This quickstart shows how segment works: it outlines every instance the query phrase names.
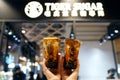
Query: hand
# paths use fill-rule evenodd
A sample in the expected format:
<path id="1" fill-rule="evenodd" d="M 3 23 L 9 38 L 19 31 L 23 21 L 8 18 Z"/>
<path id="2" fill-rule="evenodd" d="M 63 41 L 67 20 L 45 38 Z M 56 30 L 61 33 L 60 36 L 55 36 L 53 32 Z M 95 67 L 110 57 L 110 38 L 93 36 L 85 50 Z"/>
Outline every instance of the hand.
<path id="1" fill-rule="evenodd" d="M 62 71 L 61 69 L 62 73 L 61 71 L 62 80 L 77 80 L 80 66 L 79 61 L 78 59 L 77 61 L 77 65 L 76 69 L 72 70 L 74 69 L 64 69 L 64 67 L 62 67 Z M 61 66 L 63 66 L 64 59 L 63 57 L 61 61 L 62 62 Z"/>
<path id="2" fill-rule="evenodd" d="M 40 62 L 40 63 L 43 69 L 43 71 L 46 76 L 48 80 L 60 80 L 61 79 L 60 74 L 60 65 L 59 67 L 60 64 L 58 64 L 58 69 L 50 69 L 46 67 L 45 63 L 45 59 L 44 58 L 42 62 Z M 59 63 L 59 61 L 57 62 Z"/>
<path id="3" fill-rule="evenodd" d="M 78 74 L 79 73 L 79 69 L 80 65 L 79 64 L 79 60 L 77 60 L 77 65 L 76 69 L 72 70 L 74 71 L 68 69 L 64 69 L 63 65 L 64 59 L 64 58 L 59 56 L 59 62 L 58 60 L 59 65 L 58 63 L 58 69 L 50 69 L 46 67 L 45 63 L 45 59 L 41 62 L 39 63 L 42 65 L 44 74 L 45 74 L 48 80 L 62 80 L 60 79 L 65 80 L 77 80 Z M 60 63 L 60 61 L 61 61 L 61 62 Z"/>

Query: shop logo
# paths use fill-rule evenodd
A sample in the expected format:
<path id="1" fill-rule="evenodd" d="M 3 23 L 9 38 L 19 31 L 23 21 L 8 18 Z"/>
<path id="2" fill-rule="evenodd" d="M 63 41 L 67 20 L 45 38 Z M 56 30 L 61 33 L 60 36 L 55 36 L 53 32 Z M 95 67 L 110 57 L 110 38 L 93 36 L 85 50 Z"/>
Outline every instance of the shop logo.
<path id="1" fill-rule="evenodd" d="M 43 8 L 41 4 L 39 2 L 35 1 L 32 1 L 30 2 L 25 6 L 24 11 L 27 16 L 31 18 L 36 18 L 40 16 L 43 12 Z"/>

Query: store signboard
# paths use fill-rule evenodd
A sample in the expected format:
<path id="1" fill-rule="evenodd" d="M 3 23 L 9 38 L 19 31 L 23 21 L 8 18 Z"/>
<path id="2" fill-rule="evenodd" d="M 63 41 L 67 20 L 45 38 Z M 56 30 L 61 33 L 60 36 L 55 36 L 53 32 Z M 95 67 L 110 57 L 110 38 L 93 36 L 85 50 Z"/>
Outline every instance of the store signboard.
<path id="1" fill-rule="evenodd" d="M 32 18 L 36 18 L 41 16 L 42 13 L 45 17 L 49 18 L 52 17 L 71 17 L 69 16 L 74 17 L 89 17 L 87 16 L 93 17 L 97 16 L 98 17 L 104 17 L 105 15 L 103 5 L 101 2 L 95 2 L 97 3 L 91 2 L 93 3 L 88 2 L 84 2 L 80 3 L 81 2 L 77 3 L 57 3 L 59 2 L 55 3 L 49 3 L 51 2 L 44 3 L 45 8 L 43 12 L 43 8 L 42 4 L 36 1 L 32 1 L 28 3 L 25 7 L 25 13 L 28 17 Z"/>
<path id="2" fill-rule="evenodd" d="M 54 1 L 35 1 L 19 0 L 21 1 L 15 0 L 0 0 L 0 20 L 5 20 L 9 21 L 14 20 L 46 20 L 64 20 L 68 21 L 73 20 L 83 21 L 88 20 L 119 20 L 120 18 L 120 17 L 116 16 L 118 15 L 118 11 L 117 13 L 115 12 L 113 13 L 112 11 L 117 11 L 113 8 L 116 8 L 116 5 L 113 6 L 107 2 L 100 0 L 102 1 L 90 1 L 92 0 L 84 1 L 68 2 Z M 111 7 L 109 6 L 111 5 Z"/>

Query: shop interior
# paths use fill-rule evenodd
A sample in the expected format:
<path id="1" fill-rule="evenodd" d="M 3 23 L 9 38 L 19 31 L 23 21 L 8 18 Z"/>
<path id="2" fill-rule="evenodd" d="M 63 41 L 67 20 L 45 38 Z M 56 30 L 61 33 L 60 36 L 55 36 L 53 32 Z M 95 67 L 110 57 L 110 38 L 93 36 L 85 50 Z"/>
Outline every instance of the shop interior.
<path id="1" fill-rule="evenodd" d="M 110 69 L 114 69 L 115 71 L 115 76 L 114 74 L 115 79 L 119 79 L 120 77 L 120 22 L 120 13 L 118 9 L 119 1 L 115 1 L 111 0 L 108 2 L 104 0 L 73 0 L 75 1 L 67 0 L 41 0 L 31 3 L 33 1 L 27 0 L 0 0 L 0 80 L 12 80 L 13 76 L 14 67 L 18 64 L 21 68 L 21 69 L 26 75 L 27 80 L 30 78 L 29 72 L 32 71 L 34 72 L 34 79 L 36 79 L 38 73 L 42 74 L 43 76 L 41 64 L 40 66 L 39 62 L 43 60 L 44 56 L 43 45 L 42 40 L 43 42 L 43 38 L 50 37 L 56 37 L 61 40 L 60 41 L 59 51 L 60 55 L 64 55 L 65 47 L 65 39 L 68 38 L 79 40 L 82 44 L 81 44 L 79 53 L 78 57 L 80 64 L 80 68 L 78 78 L 78 80 L 106 80 L 106 79 L 108 75 L 108 70 Z M 37 2 L 37 7 L 36 5 Z"/>
<path id="2" fill-rule="evenodd" d="M 67 38 L 71 38 L 79 40 L 82 42 L 79 53 L 80 66 L 79 79 L 82 80 L 87 80 L 87 79 L 91 80 L 95 79 L 100 80 L 105 80 L 108 74 L 107 75 L 107 70 L 111 68 L 117 69 L 116 70 L 115 79 L 119 78 L 120 68 L 120 58 L 119 60 L 120 46 L 119 47 L 120 39 L 119 40 L 120 33 L 120 25 L 119 23 L 105 22 L 79 22 L 75 21 L 69 22 L 2 22 L 1 20 L 0 25 L 0 46 L 1 52 L 0 57 L 0 78 L 9 78 L 10 79 L 12 75 L 12 71 L 15 65 L 21 65 L 24 72 L 24 73 L 28 74 L 28 72 L 32 70 L 33 71 L 37 74 L 39 72 L 42 70 L 41 67 L 38 62 L 43 60 L 44 55 L 43 50 L 42 39 L 46 37 L 57 37 L 61 40 L 60 45 L 60 53 L 64 55 L 64 44 L 65 46 L 64 40 Z M 6 77 L 4 76 L 7 75 Z M 35 76 L 36 79 L 36 74 Z"/>

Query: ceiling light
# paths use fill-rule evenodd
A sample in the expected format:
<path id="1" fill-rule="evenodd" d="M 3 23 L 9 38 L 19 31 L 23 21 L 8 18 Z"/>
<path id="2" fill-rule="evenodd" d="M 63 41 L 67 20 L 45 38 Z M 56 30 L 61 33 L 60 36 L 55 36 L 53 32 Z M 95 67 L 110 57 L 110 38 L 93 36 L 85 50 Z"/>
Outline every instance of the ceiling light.
<path id="1" fill-rule="evenodd" d="M 17 41 L 20 42 L 20 40 Z"/>
<path id="2" fill-rule="evenodd" d="M 11 49 L 11 46 L 8 46 L 8 49 Z"/>
<path id="3" fill-rule="evenodd" d="M 15 40 L 18 40 L 18 38 L 15 38 Z"/>
<path id="4" fill-rule="evenodd" d="M 109 35 L 114 36 L 114 34 L 112 33 Z"/>
<path id="5" fill-rule="evenodd" d="M 6 28 L 5 30 L 6 34 L 8 31 Z"/>
<path id="6" fill-rule="evenodd" d="M 103 42 L 104 42 L 108 41 L 104 39 Z"/>
<path id="7" fill-rule="evenodd" d="M 120 32 L 118 30 L 114 30 L 115 34 L 116 33 Z"/>
<path id="8" fill-rule="evenodd" d="M 21 31 L 23 34 L 27 32 L 24 30 Z"/>
<path id="9" fill-rule="evenodd" d="M 14 38 L 17 36 L 13 35 L 13 39 Z"/>
<path id="10" fill-rule="evenodd" d="M 112 38 L 110 37 L 112 36 L 107 36 L 108 39 Z"/>
<path id="11" fill-rule="evenodd" d="M 9 34 L 7 35 L 12 35 L 12 31 L 11 31 L 7 33 Z"/>

